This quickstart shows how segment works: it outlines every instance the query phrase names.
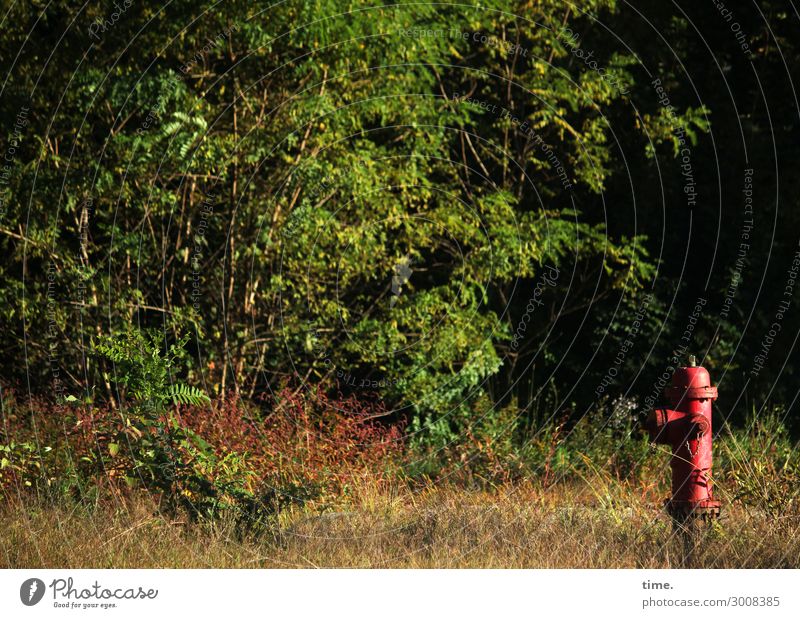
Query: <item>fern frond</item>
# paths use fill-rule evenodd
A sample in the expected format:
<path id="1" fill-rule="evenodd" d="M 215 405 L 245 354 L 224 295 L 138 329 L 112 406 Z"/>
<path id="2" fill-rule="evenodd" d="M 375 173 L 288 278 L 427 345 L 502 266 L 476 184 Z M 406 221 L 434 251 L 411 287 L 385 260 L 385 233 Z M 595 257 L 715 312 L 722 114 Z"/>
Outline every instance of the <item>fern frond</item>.
<path id="1" fill-rule="evenodd" d="M 210 399 L 206 393 L 195 387 L 184 384 L 173 384 L 167 390 L 167 394 L 174 404 L 193 405 L 199 405 L 210 402 Z"/>

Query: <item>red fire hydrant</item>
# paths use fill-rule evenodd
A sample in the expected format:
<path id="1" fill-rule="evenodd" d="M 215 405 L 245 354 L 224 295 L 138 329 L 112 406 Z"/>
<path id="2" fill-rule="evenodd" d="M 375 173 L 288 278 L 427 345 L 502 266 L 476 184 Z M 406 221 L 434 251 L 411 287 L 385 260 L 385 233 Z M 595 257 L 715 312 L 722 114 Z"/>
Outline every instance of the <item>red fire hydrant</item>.
<path id="1" fill-rule="evenodd" d="M 696 518 L 715 519 L 720 513 L 720 502 L 713 499 L 711 483 L 712 457 L 712 401 L 717 400 L 717 388 L 711 385 L 710 376 L 705 368 L 696 366 L 695 356 L 689 356 L 689 366 L 676 369 L 666 393 L 670 408 L 654 409 L 647 418 L 647 426 L 651 441 L 672 446 L 671 468 L 672 472 L 672 497 L 666 502 L 667 508 L 673 518 L 683 521 Z"/>

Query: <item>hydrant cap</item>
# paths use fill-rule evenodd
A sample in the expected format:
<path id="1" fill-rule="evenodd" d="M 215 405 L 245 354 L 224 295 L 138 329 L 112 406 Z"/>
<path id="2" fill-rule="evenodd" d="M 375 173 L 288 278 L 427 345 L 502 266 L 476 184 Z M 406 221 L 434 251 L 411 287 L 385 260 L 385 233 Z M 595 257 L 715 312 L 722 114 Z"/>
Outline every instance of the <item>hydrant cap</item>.
<path id="1" fill-rule="evenodd" d="M 671 385 L 667 393 L 674 405 L 679 401 L 686 399 L 717 399 L 717 388 L 711 385 L 711 380 L 708 372 L 705 368 L 696 366 L 679 367 L 673 375 Z"/>
<path id="2" fill-rule="evenodd" d="M 707 370 L 702 367 L 690 367 L 679 367 L 673 375 L 672 386 L 683 388 L 703 388 L 711 386 L 710 376 Z"/>

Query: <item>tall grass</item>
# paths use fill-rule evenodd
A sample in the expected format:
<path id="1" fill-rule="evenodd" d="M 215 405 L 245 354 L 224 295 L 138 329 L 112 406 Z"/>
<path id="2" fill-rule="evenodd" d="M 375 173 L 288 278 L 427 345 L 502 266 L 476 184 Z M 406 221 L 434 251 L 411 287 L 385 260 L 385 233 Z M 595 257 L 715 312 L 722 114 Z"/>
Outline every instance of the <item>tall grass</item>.
<path id="1" fill-rule="evenodd" d="M 57 416 L 46 403 L 5 401 L 0 429 L 2 501 L 0 505 L 0 564 L 7 567 L 548 567 L 672 567 L 685 565 L 684 547 L 660 505 L 669 492 L 669 451 L 650 446 L 632 416 L 589 416 L 571 424 L 568 419 L 520 432 L 513 425 L 515 416 L 505 409 L 506 426 L 474 427 L 444 450 L 411 449 L 398 423 L 387 423 L 381 405 L 317 394 L 312 399 L 287 390 L 265 409 L 227 398 L 207 407 L 181 407 L 178 418 L 196 442 L 176 446 L 182 470 L 191 470 L 195 484 L 182 486 L 190 505 L 200 504 L 197 490 L 213 509 L 163 509 L 163 495 L 136 478 L 136 462 L 120 437 L 126 435 L 117 411 L 76 406 L 60 408 Z M 800 455 L 778 413 L 755 416 L 741 429 L 724 428 L 716 438 L 715 486 L 725 516 L 706 530 L 691 564 L 696 567 L 800 567 Z"/>
<path id="2" fill-rule="evenodd" d="M 267 527 L 242 537 L 237 521 L 225 518 L 192 524 L 187 519 L 169 519 L 158 513 L 154 499 L 145 495 L 85 508 L 34 504 L 11 499 L 0 512 L 0 567 L 101 568 L 212 567 L 216 568 L 337 567 L 406 568 L 450 567 L 511 568 L 652 568 L 684 566 L 681 542 L 657 505 L 642 502 L 625 485 L 616 482 L 600 492 L 612 501 L 598 500 L 596 486 L 567 483 L 545 489 L 532 483 L 507 484 L 493 491 L 471 491 L 453 486 L 372 486 L 367 481 L 352 491 L 349 506 L 335 511 L 311 512 L 303 508 L 288 508 Z M 700 545 L 692 566 L 703 568 L 731 568 L 800 567 L 800 543 L 797 514 L 774 522 L 737 505 L 730 505 L 724 522 L 710 529 Z"/>

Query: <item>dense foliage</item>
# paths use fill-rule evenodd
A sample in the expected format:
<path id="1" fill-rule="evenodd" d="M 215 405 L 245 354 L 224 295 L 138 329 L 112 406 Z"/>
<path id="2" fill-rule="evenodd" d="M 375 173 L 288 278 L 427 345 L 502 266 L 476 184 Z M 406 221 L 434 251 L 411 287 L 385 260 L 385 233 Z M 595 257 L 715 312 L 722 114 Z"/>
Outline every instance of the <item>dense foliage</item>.
<path id="1" fill-rule="evenodd" d="M 590 411 L 605 423 L 637 401 L 644 408 L 659 398 L 662 374 L 694 350 L 720 383 L 724 419 L 769 404 L 793 405 L 800 320 L 791 286 L 797 239 L 797 102 L 790 80 L 798 65 L 794 17 L 775 1 L 736 7 L 736 21 L 751 29 L 742 40 L 712 3 L 633 7 L 613 0 L 491 0 L 478 4 L 388 4 L 380 0 L 289 0 L 261 7 L 249 1 L 85 4 L 34 0 L 4 7 L 0 62 L 6 73 L 0 96 L 4 165 L 0 181 L 0 353 L 4 386 L 75 405 L 120 407 L 140 433 L 167 430 L 139 458 L 179 462 L 167 450 L 200 445 L 172 417 L 173 403 L 198 404 L 201 394 L 275 403 L 280 392 L 305 393 L 312 403 L 331 396 L 355 407 L 382 402 L 381 422 L 405 431 L 416 454 L 411 469 L 430 473 L 453 442 L 457 456 L 507 462 L 539 432 L 572 425 Z M 469 445 L 510 441 L 502 457 Z"/>

